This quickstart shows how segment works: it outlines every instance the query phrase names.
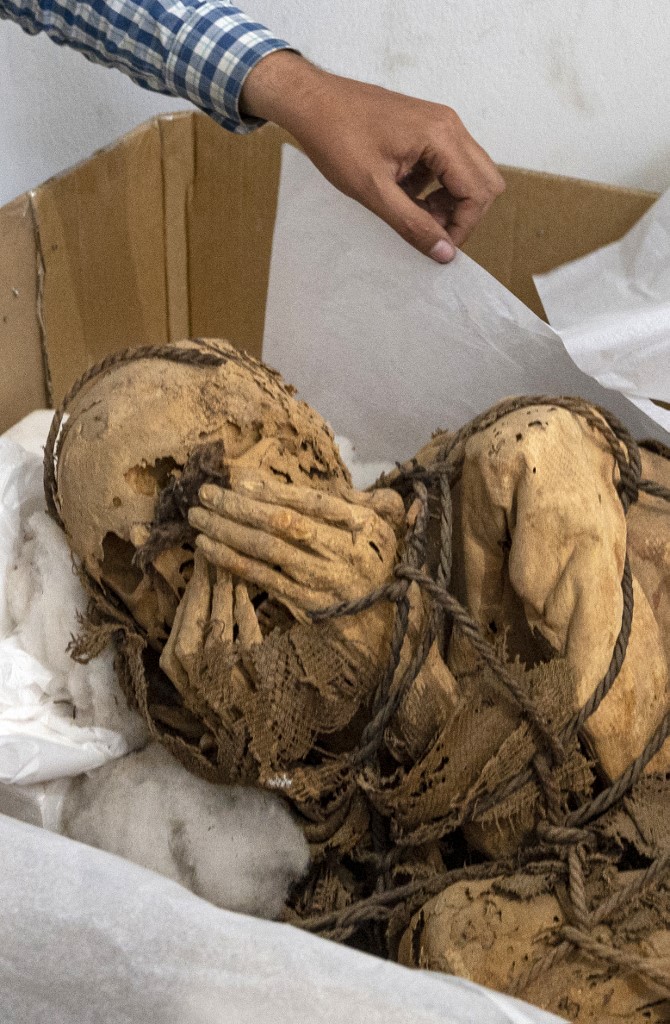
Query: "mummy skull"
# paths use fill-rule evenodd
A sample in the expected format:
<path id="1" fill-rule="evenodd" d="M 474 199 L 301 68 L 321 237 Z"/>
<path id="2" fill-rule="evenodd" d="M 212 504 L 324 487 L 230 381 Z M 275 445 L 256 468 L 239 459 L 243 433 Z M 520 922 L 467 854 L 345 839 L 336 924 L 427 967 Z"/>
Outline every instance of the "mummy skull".
<path id="1" fill-rule="evenodd" d="M 221 356 L 220 366 L 191 365 L 166 358 L 147 358 L 119 363 L 84 387 L 70 405 L 59 448 L 57 475 L 59 510 L 72 548 L 92 578 L 112 589 L 146 631 L 151 643 L 160 646 L 167 638 L 179 602 L 193 570 L 192 545 L 168 545 L 142 567 L 135 558 L 137 550 L 150 538 L 159 496 L 181 481 L 185 470 L 200 450 L 219 451 L 227 463 L 251 455 L 251 464 L 271 478 L 336 492 L 350 482 L 328 425 L 309 406 L 297 400 L 278 374 L 223 341 L 180 343 L 179 348 Z"/>

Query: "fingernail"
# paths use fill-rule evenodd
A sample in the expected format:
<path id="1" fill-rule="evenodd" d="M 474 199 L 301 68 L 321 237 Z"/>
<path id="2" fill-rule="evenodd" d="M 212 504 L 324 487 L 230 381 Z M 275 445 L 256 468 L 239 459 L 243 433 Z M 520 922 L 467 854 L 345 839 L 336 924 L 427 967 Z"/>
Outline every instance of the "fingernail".
<path id="1" fill-rule="evenodd" d="M 450 242 L 445 239 L 440 239 L 432 248 L 429 254 L 431 258 L 440 263 L 446 263 L 451 261 L 455 255 L 455 248 Z"/>

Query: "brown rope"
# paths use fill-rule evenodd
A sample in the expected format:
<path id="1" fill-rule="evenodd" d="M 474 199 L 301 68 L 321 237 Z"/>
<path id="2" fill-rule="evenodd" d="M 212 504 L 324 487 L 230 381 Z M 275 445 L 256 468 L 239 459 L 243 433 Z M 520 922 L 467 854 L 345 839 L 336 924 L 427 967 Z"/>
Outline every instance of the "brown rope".
<path id="1" fill-rule="evenodd" d="M 562 936 L 571 944 L 579 947 L 598 960 L 607 962 L 627 973 L 638 974 L 661 989 L 666 995 L 670 996 L 670 966 L 666 963 L 665 967 L 655 963 L 651 958 L 637 955 L 628 950 L 621 950 L 614 946 L 599 941 L 580 929 L 569 926 L 565 926 L 561 931 Z"/>
<path id="2" fill-rule="evenodd" d="M 613 894 L 589 914 L 583 881 L 583 870 L 580 866 L 576 871 L 582 871 L 582 879 L 570 879 L 570 892 L 573 912 L 576 905 L 579 909 L 576 928 L 569 925 L 561 926 L 556 933 L 561 940 L 558 945 L 528 965 L 518 977 L 510 982 L 510 993 L 520 995 L 535 981 L 568 955 L 577 946 L 584 949 L 596 958 L 615 965 L 627 971 L 641 974 L 658 984 L 659 978 L 658 969 L 646 958 L 595 940 L 588 934 L 590 927 L 601 924 L 626 905 L 630 905 L 635 897 L 661 880 L 670 868 L 670 852 L 653 862 L 645 872 Z M 666 967 L 665 984 L 669 981 Z"/>
<path id="3" fill-rule="evenodd" d="M 652 759 L 660 750 L 670 734 L 670 709 L 665 715 L 648 741 L 643 751 L 631 764 L 614 783 L 604 790 L 590 802 L 583 805 L 567 817 L 566 824 L 572 827 L 578 827 L 602 815 L 619 801 L 638 782 L 646 767 Z"/>
<path id="4" fill-rule="evenodd" d="M 428 879 L 417 879 L 383 892 L 376 893 L 345 908 L 309 918 L 299 920 L 300 927 L 306 930 L 323 934 L 328 932 L 330 928 L 360 926 L 367 924 L 370 920 L 388 918 L 399 904 L 417 895 L 422 897 L 435 895 L 459 881 L 466 881 L 493 879 L 509 873 L 537 856 L 538 851 L 534 849 L 523 852 L 515 859 L 464 866 L 440 873 Z M 547 870 L 562 868 L 562 863 L 548 860 L 544 866 Z"/>
<path id="5" fill-rule="evenodd" d="M 415 582 L 465 635 L 534 728 L 555 764 L 564 757 L 564 744 L 580 732 L 585 723 L 601 704 L 615 683 L 626 656 L 633 616 L 632 572 L 626 556 L 621 584 L 623 599 L 622 621 L 607 671 L 584 705 L 556 736 L 506 669 L 472 617 L 449 592 L 451 569 L 451 487 L 460 477 L 467 439 L 515 409 L 538 404 L 562 407 L 583 418 L 606 439 L 619 470 L 619 494 L 625 512 L 641 491 L 670 501 L 670 492 L 653 482 L 640 480 L 641 462 L 638 448 L 622 424 L 605 410 L 597 410 L 578 399 L 547 399 L 543 396 L 511 400 L 475 419 L 447 442 L 436 463 L 429 470 L 413 461 L 399 468 L 392 478 L 381 478 L 379 486 L 391 485 L 402 491 L 409 484 L 438 482 L 440 499 L 440 557 L 437 580 L 404 561 L 396 568 L 396 578 Z M 586 934 L 593 920 L 587 908 L 584 871 L 586 849 L 593 845 L 595 836 L 583 828 L 585 822 L 603 813 L 634 785 L 653 756 L 661 747 L 670 730 L 670 713 L 649 741 L 642 754 L 615 784 L 560 822 L 559 794 L 550 762 L 538 754 L 533 764 L 547 799 L 551 819 L 538 825 L 538 835 L 545 844 L 566 849 L 572 914 L 579 936 Z M 330 924 L 351 934 L 363 921 L 380 919 L 380 899 L 396 903 L 406 895 L 396 890 L 374 896 L 330 917 Z M 512 779 L 489 800 L 492 807 L 532 778 L 531 769 Z M 364 600 L 355 604 L 344 604 L 319 613 L 319 620 L 371 606 Z M 423 829 L 421 837 L 424 841 L 444 835 L 446 821 Z M 429 648 L 422 644 L 409 675 L 414 679 Z M 566 938 L 550 955 L 553 962 L 574 947 Z M 388 585 L 378 597 L 397 600 L 400 592 Z M 398 695 L 406 689 L 403 685 L 396 691 L 395 700 L 382 720 L 386 723 L 397 705 Z M 311 921 L 309 927 L 317 931 L 329 926 L 323 918 Z M 548 966 L 546 958 L 529 969 L 533 976 Z M 434 882 L 437 892 L 447 884 L 445 876 Z M 472 807 L 471 818 L 485 809 L 481 805 Z M 428 895 L 426 883 L 422 880 L 424 895 Z M 658 868 L 647 877 L 658 877 Z"/>

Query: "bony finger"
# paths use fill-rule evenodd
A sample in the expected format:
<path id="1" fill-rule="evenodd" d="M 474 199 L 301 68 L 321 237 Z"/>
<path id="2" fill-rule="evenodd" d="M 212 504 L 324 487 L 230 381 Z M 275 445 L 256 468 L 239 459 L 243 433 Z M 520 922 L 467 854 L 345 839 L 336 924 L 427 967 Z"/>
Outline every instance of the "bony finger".
<path id="1" fill-rule="evenodd" d="M 372 510 L 393 528 L 397 533 L 403 530 L 406 524 L 404 502 L 399 493 L 389 488 L 380 487 L 371 491 L 361 492 L 355 492 L 356 501 L 362 505 Z"/>
<path id="2" fill-rule="evenodd" d="M 247 527 L 201 508 L 194 507 L 189 510 L 189 522 L 199 532 L 238 551 L 243 554 L 280 568 L 282 573 L 291 577 L 299 584 L 330 588 L 337 579 L 339 567 L 320 557 L 301 550 L 279 538 L 259 530 Z"/>
<path id="3" fill-rule="evenodd" d="M 264 641 L 254 606 L 249 595 L 246 583 L 240 581 L 235 584 L 235 622 L 238 628 L 239 641 L 243 649 L 258 645 Z"/>
<path id="4" fill-rule="evenodd" d="M 316 526 L 315 522 L 289 508 L 268 504 L 241 494 L 212 485 L 203 485 L 200 489 L 199 496 L 202 506 L 209 510 L 249 526 L 275 533 L 279 536 L 289 536 L 294 540 L 307 543 L 314 537 Z"/>
<path id="5" fill-rule="evenodd" d="M 159 665 L 161 669 L 182 695 L 186 695 L 190 688 L 187 672 L 176 655 L 176 648 L 177 638 L 180 632 L 183 619 L 185 602 L 183 597 L 177 608 L 171 630 L 160 656 Z"/>
<path id="6" fill-rule="evenodd" d="M 346 496 L 339 496 L 310 487 L 289 484 L 271 479 L 265 475 L 247 471 L 231 470 L 231 487 L 236 492 L 266 503 L 292 509 L 305 515 L 310 516 L 322 523 L 327 523 L 345 528 L 353 532 L 366 528 L 370 519 L 370 511 L 359 503 L 357 499 L 359 492 L 352 490 Z M 216 488 L 206 484 L 208 497 L 212 488 L 212 494 Z"/>
<path id="7" fill-rule="evenodd" d="M 350 535 L 319 520 L 307 516 L 289 507 L 267 503 L 240 493 L 204 485 L 200 490 L 200 501 L 205 508 L 243 525 L 261 530 L 325 556 L 336 555 L 344 557 L 351 545 Z"/>
<path id="8" fill-rule="evenodd" d="M 200 534 L 196 539 L 196 546 L 211 563 L 225 569 L 234 575 L 252 584 L 288 606 L 294 615 L 304 621 L 309 621 L 307 616 L 299 610 L 315 611 L 319 610 L 334 602 L 330 595 L 322 594 L 311 588 L 300 585 L 261 561 L 241 554 L 227 545 Z"/>
<path id="9" fill-rule="evenodd" d="M 191 662 L 204 647 L 206 629 L 209 621 L 211 605 L 211 586 L 209 576 L 209 567 L 202 553 L 196 551 L 193 572 L 186 589 L 182 602 L 184 607 L 180 630 L 176 638 L 175 653 L 188 673 Z"/>
<path id="10" fill-rule="evenodd" d="M 231 575 L 223 570 L 217 568 L 216 579 L 212 589 L 212 601 L 211 614 L 207 640 L 207 644 L 228 646 L 232 645 L 234 637 L 233 602 L 233 581 Z"/>

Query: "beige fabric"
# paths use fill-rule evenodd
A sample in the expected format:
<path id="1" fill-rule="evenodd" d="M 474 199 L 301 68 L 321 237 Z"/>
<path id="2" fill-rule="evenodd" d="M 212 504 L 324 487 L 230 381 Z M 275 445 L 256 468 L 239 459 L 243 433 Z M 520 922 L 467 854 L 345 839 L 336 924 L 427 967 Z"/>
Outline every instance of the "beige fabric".
<path id="1" fill-rule="evenodd" d="M 632 569 L 642 588 L 659 626 L 667 661 L 670 665 L 670 504 L 659 498 L 651 497 L 642 492 L 637 503 L 630 509 L 627 517 L 628 539 L 628 548 Z M 670 490 L 670 460 L 642 449 L 642 477 L 658 482 Z"/>

